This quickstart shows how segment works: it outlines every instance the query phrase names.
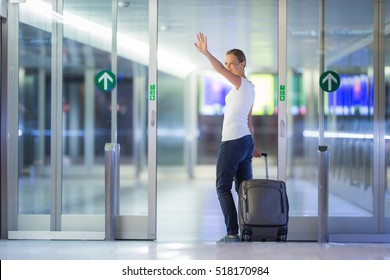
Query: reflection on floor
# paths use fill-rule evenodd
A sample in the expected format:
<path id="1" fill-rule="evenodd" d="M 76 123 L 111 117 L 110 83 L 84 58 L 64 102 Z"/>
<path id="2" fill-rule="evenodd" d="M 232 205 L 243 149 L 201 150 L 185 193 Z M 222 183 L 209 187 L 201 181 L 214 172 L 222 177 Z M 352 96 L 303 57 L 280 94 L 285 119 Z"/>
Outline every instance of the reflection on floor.
<path id="1" fill-rule="evenodd" d="M 216 242 L 225 232 L 223 221 L 215 191 L 214 180 L 210 174 L 200 176 L 195 180 L 189 180 L 184 176 L 176 176 L 175 180 L 169 175 L 159 177 L 157 193 L 157 241 L 83 241 L 33 240 L 0 240 L 0 259 L 115 259 L 164 259 L 168 260 L 177 259 L 183 260 L 190 259 L 268 259 L 283 260 L 296 259 L 300 260 L 311 259 L 390 259 L 390 243 L 380 244 L 346 244 L 307 242 L 218 244 Z M 304 215 L 315 216 L 317 212 L 317 193 L 316 186 L 298 180 L 288 186 L 291 205 L 291 215 L 297 216 Z M 121 213 L 142 213 L 147 211 L 147 193 L 142 184 L 128 176 L 122 180 Z M 70 204 L 66 211 L 70 213 L 104 214 L 104 192 L 100 193 L 93 192 L 89 194 L 80 190 L 74 193 L 68 191 L 63 195 L 68 196 Z M 337 209 L 339 213 L 350 213 L 354 216 L 366 217 L 370 215 L 367 211 L 333 196 L 330 201 L 332 209 Z M 31 203 L 29 207 L 43 204 L 36 200 L 37 204 Z M 76 186 L 84 184 L 80 181 L 72 185 Z M 90 205 L 86 205 L 86 201 L 93 201 Z M 215 170 L 211 169 L 207 171 L 212 174 Z M 46 196 L 40 196 L 41 201 Z M 70 179 L 64 178 L 65 182 Z"/>
<path id="2" fill-rule="evenodd" d="M 166 207 L 183 204 L 186 209 L 180 209 L 199 216 L 208 209 L 214 213 L 206 213 L 206 216 L 220 214 L 213 209 L 219 209 L 215 191 L 215 165 L 197 167 L 195 180 L 189 179 L 184 168 L 158 168 L 157 193 L 159 210 L 166 211 Z M 104 169 L 100 167 L 94 169 L 92 174 L 86 175 L 75 168 L 69 168 L 63 178 L 62 195 L 62 213 L 69 215 L 103 215 L 105 198 L 104 190 Z M 317 216 L 317 181 L 316 168 L 310 171 L 296 168 L 294 176 L 288 179 L 287 189 L 290 203 L 290 215 L 295 216 Z M 350 187 L 343 197 L 339 195 L 344 184 L 340 182 L 331 186 L 339 192 L 338 194 L 331 190 L 329 200 L 329 212 L 330 216 L 368 217 L 372 216 L 372 193 L 371 189 L 358 188 Z M 142 214 L 147 214 L 148 204 L 147 173 L 137 179 L 131 166 L 122 166 L 121 170 L 120 187 L 120 211 L 121 215 Z M 51 183 L 50 176 L 38 177 L 24 177 L 19 180 L 19 214 L 49 214 L 51 202 Z M 264 164 L 259 160 L 254 166 L 254 177 L 261 179 L 264 175 Z M 277 174 L 276 166 L 270 166 L 270 179 L 277 179 Z"/>

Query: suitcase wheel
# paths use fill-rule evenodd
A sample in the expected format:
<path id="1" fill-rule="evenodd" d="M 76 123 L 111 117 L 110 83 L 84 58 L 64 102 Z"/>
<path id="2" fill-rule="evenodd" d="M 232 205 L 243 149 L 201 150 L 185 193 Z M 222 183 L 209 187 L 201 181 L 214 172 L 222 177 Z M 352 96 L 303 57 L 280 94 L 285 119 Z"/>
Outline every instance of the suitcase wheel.
<path id="1" fill-rule="evenodd" d="M 287 241 L 287 232 L 284 230 L 279 230 L 278 235 L 278 241 L 285 242 Z"/>
<path id="2" fill-rule="evenodd" d="M 247 242 L 252 240 L 252 233 L 251 229 L 247 228 L 248 229 L 243 229 L 242 231 L 241 240 L 243 241 L 247 241 Z"/>
<path id="3" fill-rule="evenodd" d="M 247 234 L 244 234 L 243 237 L 243 241 L 251 241 L 251 235 Z"/>

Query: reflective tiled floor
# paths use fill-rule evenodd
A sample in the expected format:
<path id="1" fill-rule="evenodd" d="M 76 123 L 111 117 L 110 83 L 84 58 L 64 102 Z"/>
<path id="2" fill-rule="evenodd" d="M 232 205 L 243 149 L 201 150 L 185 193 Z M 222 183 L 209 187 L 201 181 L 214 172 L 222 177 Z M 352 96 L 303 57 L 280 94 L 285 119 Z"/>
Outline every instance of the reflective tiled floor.
<path id="1" fill-rule="evenodd" d="M 380 259 L 390 260 L 390 243 L 320 243 L 314 242 L 258 243 L 217 244 L 215 241 L 219 239 L 224 232 L 224 226 L 212 180 L 208 176 L 204 179 L 198 179 L 194 182 L 183 179 L 172 184 L 164 181 L 159 182 L 158 197 L 157 231 L 158 241 L 75 241 L 43 240 L 0 240 L 0 260 L 16 260 L 20 259 L 31 260 L 35 259 L 42 260 L 76 260 L 80 259 L 88 260 L 204 260 L 233 259 L 305 260 L 310 259 L 328 260 L 337 259 L 355 260 Z M 305 206 L 305 211 L 315 215 L 316 205 L 313 199 L 302 199 L 306 197 L 316 197 L 316 189 L 312 186 L 306 186 L 300 183 L 301 201 L 293 209 Z M 342 209 L 345 203 L 332 198 L 333 208 Z M 122 207 L 134 207 L 137 201 L 133 199 Z M 362 216 L 367 215 L 357 208 L 352 211 Z M 99 197 L 100 204 L 104 203 L 104 199 Z M 349 212 L 352 206 L 348 205 L 347 209 Z M 298 212 L 293 214 L 298 215 L 303 213 Z"/>
<path id="2" fill-rule="evenodd" d="M 120 241 L 32 241 L 0 240 L 0 259 L 7 260 L 132 260 L 228 260 L 258 259 L 263 260 L 390 260 L 390 244 L 345 244 L 306 242 L 268 243 L 250 243 L 218 244 L 214 242 L 175 242 Z"/>

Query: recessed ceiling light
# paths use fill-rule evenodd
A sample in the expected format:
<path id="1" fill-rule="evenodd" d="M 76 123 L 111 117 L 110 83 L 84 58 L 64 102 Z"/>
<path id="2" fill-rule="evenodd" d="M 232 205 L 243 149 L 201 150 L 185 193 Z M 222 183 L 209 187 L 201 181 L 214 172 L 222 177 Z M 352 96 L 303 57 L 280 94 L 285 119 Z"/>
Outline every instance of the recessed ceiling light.
<path id="1" fill-rule="evenodd" d="M 120 1 L 119 3 L 118 1 L 118 6 L 121 7 L 127 7 L 125 8 L 129 7 L 130 3 L 130 1 Z"/>
<path id="2" fill-rule="evenodd" d="M 162 24 L 162 26 L 161 24 L 159 29 L 161 30 L 159 31 L 168 31 L 169 30 L 169 26 L 167 25 Z"/>

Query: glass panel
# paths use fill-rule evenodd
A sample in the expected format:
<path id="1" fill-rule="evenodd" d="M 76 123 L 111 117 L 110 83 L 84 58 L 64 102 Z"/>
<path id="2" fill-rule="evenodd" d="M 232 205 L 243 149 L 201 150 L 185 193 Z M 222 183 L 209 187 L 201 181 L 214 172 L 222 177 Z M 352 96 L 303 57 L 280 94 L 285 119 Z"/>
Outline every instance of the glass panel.
<path id="1" fill-rule="evenodd" d="M 50 31 L 51 23 L 51 6 L 42 2 L 42 6 L 20 5 L 19 46 L 19 142 L 18 150 L 19 158 L 19 214 L 43 214 L 48 215 L 50 211 L 50 187 L 51 183 L 50 164 L 50 144 L 51 132 L 50 128 L 51 110 L 50 92 L 51 80 L 51 35 Z M 39 225 L 31 223 L 23 224 L 23 218 L 19 219 L 19 229 L 30 230 L 34 229 L 45 230 L 50 230 L 48 223 L 39 223 Z"/>
<path id="2" fill-rule="evenodd" d="M 97 2 L 64 0 L 64 7 L 63 74 L 63 190 L 63 204 L 62 211 L 63 215 L 72 214 L 87 214 L 91 215 L 104 214 L 104 181 L 104 145 L 111 142 L 111 95 L 98 89 L 95 85 L 95 75 L 105 69 L 111 70 L 110 54 L 111 50 L 111 1 Z M 96 21 L 95 16 L 99 16 L 100 20 Z M 84 14 L 87 9 L 92 12 Z M 85 29 L 80 29 L 80 26 L 85 26 Z"/>
<path id="3" fill-rule="evenodd" d="M 159 108 L 158 119 L 159 123 L 158 130 L 158 152 L 157 157 L 159 166 L 184 166 L 184 146 L 185 142 L 184 123 L 184 98 L 185 84 L 183 79 L 174 75 L 167 74 L 162 71 L 158 72 L 159 91 L 158 110 Z"/>
<path id="4" fill-rule="evenodd" d="M 147 158 L 148 138 L 148 98 L 147 94 L 148 90 L 149 36 L 149 1 L 130 1 L 129 7 L 119 5 L 118 12 L 118 82 L 117 90 L 118 100 L 118 141 L 121 150 L 120 189 L 120 215 L 148 215 L 148 162 Z M 136 228 L 138 224 L 134 224 L 130 227 Z"/>
<path id="5" fill-rule="evenodd" d="M 111 142 L 111 94 L 100 90 L 95 85 L 95 75 L 102 70 L 111 69 L 111 21 L 112 1 L 80 1 L 66 0 L 65 4 L 64 51 L 64 127 L 64 143 L 63 214 L 104 215 L 104 181 L 104 145 Z M 131 7 L 118 6 L 118 54 L 117 91 L 117 140 L 120 146 L 120 215 L 147 214 L 148 204 L 147 164 L 146 137 L 147 101 L 145 93 L 147 89 L 148 33 L 148 2 L 144 1 L 140 3 L 131 3 Z M 89 28 L 80 29 L 81 25 Z"/>
<path id="6" fill-rule="evenodd" d="M 317 148 L 318 144 L 318 137 L 314 138 L 306 137 L 308 131 L 318 131 L 318 111 L 317 98 L 319 90 L 317 81 L 318 77 L 319 61 L 318 53 L 319 45 L 319 25 L 318 16 L 305 16 L 307 15 L 319 15 L 319 1 L 287 1 L 287 67 L 288 71 L 287 80 L 287 93 L 289 96 L 287 99 L 288 128 L 287 167 L 287 184 L 289 193 L 290 211 L 290 216 L 317 216 L 318 156 Z"/>
<path id="7" fill-rule="evenodd" d="M 339 90 L 327 94 L 325 104 L 327 142 L 331 150 L 329 182 L 330 187 L 329 208 L 331 216 L 355 216 L 364 217 L 373 215 L 373 180 L 372 176 L 373 160 L 374 97 L 373 80 L 373 51 L 372 47 L 373 37 L 373 1 L 353 1 L 353 4 L 340 8 L 339 1 L 326 1 L 325 10 L 325 70 L 332 70 L 339 74 L 341 83 Z M 348 13 L 348 17 L 342 16 Z M 364 13 L 364 17 L 358 16 Z M 355 25 L 358 20 L 359 25 Z"/>

